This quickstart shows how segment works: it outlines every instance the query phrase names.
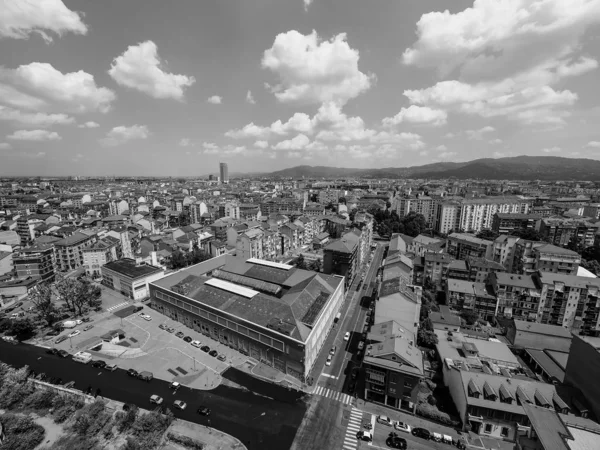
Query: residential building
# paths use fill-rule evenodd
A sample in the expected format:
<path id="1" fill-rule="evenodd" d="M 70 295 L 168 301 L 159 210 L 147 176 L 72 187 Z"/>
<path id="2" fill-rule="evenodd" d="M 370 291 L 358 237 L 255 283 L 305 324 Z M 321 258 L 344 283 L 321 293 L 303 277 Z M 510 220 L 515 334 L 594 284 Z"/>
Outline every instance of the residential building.
<path id="1" fill-rule="evenodd" d="M 219 163 L 219 170 L 220 176 L 219 178 L 220 184 L 227 184 L 229 183 L 228 164 L 226 163 Z"/>
<path id="2" fill-rule="evenodd" d="M 22 246 L 30 245 L 34 241 L 37 236 L 36 235 L 35 228 L 45 223 L 45 217 L 43 216 L 41 217 L 35 214 L 29 215 L 30 216 L 24 215 L 20 216 L 17 220 L 17 232 L 20 238 Z"/>
<path id="3" fill-rule="evenodd" d="M 447 253 L 426 252 L 424 256 L 424 277 L 423 282 L 429 282 L 436 286 L 441 286 L 442 282 L 445 280 L 448 266 L 453 259 L 452 256 Z"/>
<path id="4" fill-rule="evenodd" d="M 423 215 L 430 226 L 433 225 L 436 215 L 436 210 L 435 206 L 436 204 L 433 198 L 423 195 L 416 196 L 402 196 L 394 198 L 393 202 L 392 209 L 395 210 L 399 217 L 402 218 L 412 212 Z"/>
<path id="5" fill-rule="evenodd" d="M 416 335 L 419 324 L 421 308 L 421 290 L 409 285 L 405 285 L 401 279 L 395 278 L 389 278 L 381 282 L 378 290 L 375 294 L 379 296 L 375 303 L 375 307 L 373 323 L 376 324 L 387 322 L 390 320 L 397 322 L 401 327 Z"/>
<path id="6" fill-rule="evenodd" d="M 564 247 L 568 245 L 573 246 L 572 248 L 581 249 L 594 245 L 595 236 L 600 228 L 600 223 L 594 223 L 584 219 L 553 217 L 541 219 L 538 224 L 538 230 L 542 238 L 546 241 L 555 245 Z"/>
<path id="7" fill-rule="evenodd" d="M 491 229 L 493 220 L 494 214 L 499 213 L 517 213 L 526 214 L 530 211 L 532 204 L 531 200 L 518 196 L 513 197 L 492 197 L 467 199 L 462 202 L 459 228 L 466 231 L 475 233 L 485 229 Z"/>
<path id="8" fill-rule="evenodd" d="M 508 213 L 497 213 L 493 215 L 492 230 L 497 233 L 504 234 L 511 234 L 518 231 L 529 230 L 533 230 L 536 228 L 536 224 L 542 217 L 538 215 L 532 214 Z"/>
<path id="9" fill-rule="evenodd" d="M 95 241 L 92 237 L 80 232 L 75 232 L 75 233 L 60 240 L 55 242 L 54 245 L 56 253 L 56 260 L 57 268 L 61 271 L 68 271 L 76 269 L 83 265 L 83 250 Z"/>
<path id="10" fill-rule="evenodd" d="M 492 321 L 496 315 L 498 303 L 497 298 L 493 291 L 485 283 L 473 281 L 454 279 L 448 278 L 446 286 L 446 301 L 449 306 L 458 311 L 471 311 L 477 314 L 481 318 L 488 321 Z"/>
<path id="11" fill-rule="evenodd" d="M 425 253 L 428 252 L 440 253 L 445 245 L 445 240 L 431 237 L 421 234 L 412 239 L 412 240 L 408 246 L 408 252 L 420 256 L 425 256 Z"/>
<path id="12" fill-rule="evenodd" d="M 413 237 L 403 234 L 397 233 L 392 235 L 389 245 L 388 250 L 388 256 L 398 252 L 405 253 L 411 252 L 412 248 Z"/>
<path id="13" fill-rule="evenodd" d="M 417 404 L 418 388 L 419 383 L 424 376 L 423 357 L 421 350 L 417 347 L 414 334 L 393 320 L 373 325 L 367 336 L 367 343 L 363 363 L 365 374 L 364 398 L 369 401 L 382 404 L 397 409 L 402 409 L 414 413 Z"/>
<path id="14" fill-rule="evenodd" d="M 87 277 L 88 276 L 95 279 L 101 277 L 101 268 L 106 264 L 117 259 L 117 242 L 100 239 L 94 244 L 87 248 L 83 249 L 83 264 L 85 268 Z"/>
<path id="15" fill-rule="evenodd" d="M 341 196 L 341 191 L 334 189 L 325 189 L 318 192 L 318 200 L 319 204 L 324 205 L 328 205 L 331 203 L 337 205 Z"/>
<path id="16" fill-rule="evenodd" d="M 14 268 L 13 259 L 13 252 L 1 251 L 0 249 L 0 277 L 2 277 L 13 272 Z"/>
<path id="17" fill-rule="evenodd" d="M 53 282 L 55 278 L 56 263 L 54 245 L 50 244 L 37 243 L 33 246 L 21 249 L 13 258 L 13 262 L 16 274 L 19 279 L 23 279 L 30 278 L 38 280 L 41 282 Z"/>
<path id="18" fill-rule="evenodd" d="M 580 390 L 596 418 L 600 417 L 600 383 L 597 381 L 600 380 L 600 338 L 587 336 L 580 336 L 573 334 L 565 375 L 565 383 L 566 385 L 575 387 Z"/>
<path id="19" fill-rule="evenodd" d="M 587 217 L 591 217 L 592 219 L 596 220 L 600 219 L 600 203 L 592 203 L 594 204 L 589 204 L 585 206 L 584 205 L 583 215 Z"/>
<path id="20" fill-rule="evenodd" d="M 109 262 L 101 266 L 102 284 L 124 295 L 128 298 L 137 301 L 143 300 L 149 296 L 149 283 L 156 281 L 164 277 L 165 272 L 163 268 L 145 264 L 138 264 L 135 260 L 127 258 L 121 259 Z"/>
<path id="21" fill-rule="evenodd" d="M 390 256 L 388 255 L 383 264 L 383 272 L 382 281 L 385 281 L 389 279 L 399 279 L 401 284 L 407 286 L 412 284 L 414 279 L 413 270 L 413 260 L 405 254 L 400 253 L 396 253 Z"/>
<path id="22" fill-rule="evenodd" d="M 538 271 L 571 275 L 576 275 L 581 261 L 581 257 L 578 253 L 568 249 L 543 242 L 530 241 L 526 240 L 519 240 L 515 246 L 513 270 L 517 273 L 526 274 L 532 274 Z"/>
<path id="23" fill-rule="evenodd" d="M 279 230 L 280 234 L 287 237 L 290 243 L 290 250 L 296 249 L 300 247 L 302 242 L 303 242 L 303 238 L 301 228 L 294 224 L 289 222 L 281 226 Z"/>
<path id="24" fill-rule="evenodd" d="M 492 259 L 503 266 L 506 272 L 514 272 L 513 267 L 516 245 L 520 238 L 508 235 L 502 235 L 495 239 L 492 248 Z"/>
<path id="25" fill-rule="evenodd" d="M 512 320 L 507 328 L 506 336 L 508 340 L 514 347 L 526 349 L 549 350 L 568 353 L 571 346 L 572 335 L 570 331 L 561 326 L 518 320 Z"/>
<path id="26" fill-rule="evenodd" d="M 470 257 L 481 257 L 490 259 L 492 255 L 493 242 L 475 237 L 474 235 L 465 233 L 452 233 L 447 237 L 446 252 L 453 256 L 454 258 L 464 260 Z"/>
<path id="27" fill-rule="evenodd" d="M 339 275 L 345 277 L 346 286 L 350 285 L 355 277 L 359 261 L 359 237 L 352 233 L 346 233 L 339 239 L 332 241 L 323 248 L 324 256 L 324 260 L 323 273 Z"/>
<path id="28" fill-rule="evenodd" d="M 264 233 L 262 229 L 258 228 L 252 228 L 242 233 L 235 242 L 236 250 L 236 256 L 243 260 L 252 259 L 250 258 L 264 259 L 265 257 L 263 250 L 263 241 Z"/>
<path id="29" fill-rule="evenodd" d="M 327 336 L 345 297 L 343 278 L 297 269 L 292 266 L 256 259 L 244 261 L 230 255 L 224 255 L 187 268 L 150 284 L 152 308 L 217 341 L 295 378 L 304 382 L 323 348 Z"/>
<path id="30" fill-rule="evenodd" d="M 489 278 L 489 282 L 498 300 L 498 305 L 497 314 L 522 320 L 535 321 L 539 321 L 539 310 L 542 288 L 538 275 L 521 275 L 499 272 L 490 274 Z"/>
<path id="31" fill-rule="evenodd" d="M 459 332 L 461 325 L 461 320 L 460 316 L 453 311 L 451 311 L 447 305 L 439 305 L 439 311 L 431 311 L 429 314 L 429 318 L 431 321 L 434 330 L 441 330 L 455 332 Z"/>
<path id="32" fill-rule="evenodd" d="M 447 234 L 460 229 L 460 216 L 462 208 L 460 202 L 454 201 L 450 201 L 448 202 L 444 202 L 439 204 L 436 209 L 436 217 L 434 229 L 441 234 Z"/>

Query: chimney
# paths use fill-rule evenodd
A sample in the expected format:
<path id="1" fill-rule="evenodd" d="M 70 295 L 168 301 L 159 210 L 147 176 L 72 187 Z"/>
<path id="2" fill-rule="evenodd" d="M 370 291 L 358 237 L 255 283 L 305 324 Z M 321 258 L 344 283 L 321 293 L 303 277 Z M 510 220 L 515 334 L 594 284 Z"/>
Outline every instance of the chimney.
<path id="1" fill-rule="evenodd" d="M 152 251 L 154 252 L 151 252 L 151 265 L 156 266 L 158 266 L 157 255 L 156 251 Z"/>

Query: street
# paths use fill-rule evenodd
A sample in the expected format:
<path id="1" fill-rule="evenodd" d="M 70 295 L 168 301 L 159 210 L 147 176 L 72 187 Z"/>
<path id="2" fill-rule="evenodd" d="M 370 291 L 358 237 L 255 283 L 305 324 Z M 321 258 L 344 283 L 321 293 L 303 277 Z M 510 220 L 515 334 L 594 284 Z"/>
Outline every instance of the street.
<path id="1" fill-rule="evenodd" d="M 154 394 L 164 397 L 164 406 L 172 405 L 173 401 L 179 399 L 188 403 L 188 408 L 183 411 L 172 409 L 176 417 L 215 428 L 238 438 L 249 450 L 278 449 L 289 449 L 306 410 L 306 404 L 296 392 L 249 377 L 248 382 L 254 391 L 238 389 L 223 385 L 211 391 L 202 391 L 183 387 L 174 395 L 167 382 L 156 378 L 148 383 L 129 376 L 121 369 L 111 372 L 74 362 L 71 358 L 63 358 L 48 354 L 42 348 L 25 344 L 12 345 L 0 340 L 0 360 L 17 368 L 27 365 L 37 373 L 44 373 L 51 377 L 59 377 L 64 382 L 74 381 L 76 389 L 84 390 L 91 385 L 94 391 L 99 388 L 102 396 L 148 409 L 152 409 L 148 398 Z M 196 413 L 199 406 L 208 406 L 212 411 L 211 416 L 207 418 Z M 233 374 L 227 377 L 232 378 L 239 384 L 245 384 L 244 374 Z"/>

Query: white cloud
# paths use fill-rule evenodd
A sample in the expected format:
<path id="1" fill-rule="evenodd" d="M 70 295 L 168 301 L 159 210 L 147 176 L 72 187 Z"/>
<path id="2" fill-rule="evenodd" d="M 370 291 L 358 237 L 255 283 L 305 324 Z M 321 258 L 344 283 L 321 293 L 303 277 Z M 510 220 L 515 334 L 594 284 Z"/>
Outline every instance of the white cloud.
<path id="1" fill-rule="evenodd" d="M 280 142 L 271 148 L 277 150 L 302 150 L 310 143 L 310 139 L 306 135 L 302 134 L 299 134 L 293 138 L 289 140 L 285 140 Z"/>
<path id="2" fill-rule="evenodd" d="M 456 157 L 457 153 L 455 152 L 444 152 L 442 153 L 441 153 L 437 156 L 441 159 L 451 159 L 455 157 Z"/>
<path id="3" fill-rule="evenodd" d="M 83 71 L 74 72 L 63 74 L 48 63 L 33 62 L 27 65 L 22 65 L 15 69 L 6 69 L 0 68 L 0 102 L 19 108 L 32 109 L 39 111 L 54 110 L 82 113 L 93 111 L 107 112 L 116 97 L 113 91 L 97 86 L 92 75 Z"/>
<path id="4" fill-rule="evenodd" d="M 502 158 L 506 157 L 506 155 L 505 153 L 496 151 L 496 152 L 493 153 L 493 158 Z"/>
<path id="5" fill-rule="evenodd" d="M 54 141 L 62 139 L 60 135 L 56 132 L 52 132 L 47 130 L 37 129 L 35 130 L 19 130 L 7 136 L 7 139 L 25 141 Z"/>
<path id="6" fill-rule="evenodd" d="M 313 3 L 313 0 L 303 0 L 304 8 L 305 12 L 308 11 L 309 6 Z"/>
<path id="7" fill-rule="evenodd" d="M 246 102 L 250 104 L 255 104 L 256 102 L 251 91 L 249 90 L 248 89 L 246 96 Z"/>
<path id="8" fill-rule="evenodd" d="M 590 141 L 583 147 L 588 148 L 600 148 L 600 141 Z"/>
<path id="9" fill-rule="evenodd" d="M 0 150 L 4 150 L 12 148 L 13 147 L 9 144 L 11 143 L 1 142 L 0 142 Z"/>
<path id="10" fill-rule="evenodd" d="M 218 154 L 220 150 L 218 146 L 214 143 L 207 142 L 203 142 L 202 147 L 203 145 L 204 152 L 202 153 L 209 154 Z"/>
<path id="11" fill-rule="evenodd" d="M 132 140 L 148 139 L 150 133 L 146 125 L 136 125 L 131 126 L 120 126 L 112 128 L 107 134 L 106 137 L 100 140 L 101 144 L 108 147 L 117 146 Z"/>
<path id="12" fill-rule="evenodd" d="M 225 133 L 225 136 L 231 138 L 235 139 L 252 138 L 268 138 L 271 132 L 270 127 L 264 127 L 258 126 L 253 123 L 248 123 L 250 124 L 245 125 L 242 129 L 230 130 Z"/>
<path id="13" fill-rule="evenodd" d="M 423 14 L 417 25 L 418 42 L 404 52 L 403 59 L 405 64 L 423 68 L 436 68 L 444 80 L 427 89 L 404 91 L 412 103 L 433 107 L 445 106 L 457 111 L 486 117 L 503 116 L 529 124 L 560 125 L 570 113 L 564 109 L 577 101 L 577 95 L 569 90 L 559 91 L 552 87 L 567 78 L 577 76 L 597 68 L 598 64 L 595 60 L 581 55 L 581 39 L 587 28 L 600 22 L 600 2 L 584 0 L 544 0 L 535 2 L 519 0 L 476 0 L 472 7 L 454 14 L 448 11 Z"/>
<path id="14" fill-rule="evenodd" d="M 253 123 L 245 125 L 242 129 L 230 130 L 225 133 L 226 137 L 237 139 L 252 138 L 267 139 L 273 135 L 283 136 L 291 132 L 295 132 L 309 134 L 313 133 L 313 122 L 308 114 L 300 113 L 295 113 L 288 121 L 284 123 L 280 120 L 275 121 L 268 127 L 257 126 Z"/>
<path id="15" fill-rule="evenodd" d="M 221 104 L 222 102 L 222 97 L 217 95 L 213 95 L 207 99 L 207 102 L 213 104 Z"/>
<path id="16" fill-rule="evenodd" d="M 38 33 L 47 42 L 52 42 L 52 37 L 46 32 L 51 32 L 60 36 L 65 33 L 70 32 L 83 35 L 87 33 L 87 27 L 82 21 L 78 13 L 70 10 L 65 6 L 62 0 L 5 0 L 1 2 L 0 29 L 0 37 L 6 37 L 16 39 L 26 39 L 33 33 Z"/>
<path id="17" fill-rule="evenodd" d="M 182 147 L 186 147 L 193 146 L 193 144 L 189 138 L 183 138 L 179 141 L 178 145 Z"/>
<path id="18" fill-rule="evenodd" d="M 424 151 L 420 151 L 419 154 L 421 156 L 428 156 L 429 154 L 430 153 L 426 150 L 422 150 Z"/>
<path id="19" fill-rule="evenodd" d="M 503 140 L 498 138 L 490 140 L 487 142 L 492 145 L 497 145 L 503 143 Z"/>
<path id="20" fill-rule="evenodd" d="M 267 141 L 261 140 L 259 140 L 254 143 L 255 148 L 256 147 L 262 149 L 266 149 L 269 145 Z"/>
<path id="21" fill-rule="evenodd" d="M 328 41 L 320 41 L 315 30 L 307 36 L 293 30 L 277 35 L 271 48 L 265 51 L 262 60 L 262 67 L 271 70 L 278 76 L 280 84 L 269 88 L 280 102 L 319 103 L 332 101 L 342 104 L 368 90 L 375 80 L 375 75 L 362 73 L 358 68 L 359 52 L 348 45 L 345 33 L 339 34 Z"/>
<path id="22" fill-rule="evenodd" d="M 444 144 L 438 146 L 434 149 L 437 151 L 442 152 L 446 152 L 448 150 L 446 145 L 442 145 Z"/>
<path id="23" fill-rule="evenodd" d="M 196 80 L 194 77 L 166 72 L 163 67 L 163 63 L 159 57 L 156 44 L 150 40 L 139 44 L 130 46 L 123 54 L 114 59 L 108 72 L 111 77 L 120 85 L 140 91 L 147 94 L 156 99 L 168 99 L 183 100 L 184 89 L 194 84 Z"/>
<path id="24" fill-rule="evenodd" d="M 457 134 L 452 132 L 449 132 L 445 134 L 444 137 L 449 139 L 453 138 L 457 136 Z"/>
<path id="25" fill-rule="evenodd" d="M 547 153 L 557 153 L 562 151 L 563 150 L 559 147 L 556 146 L 549 148 L 544 148 L 543 147 L 542 152 Z"/>
<path id="26" fill-rule="evenodd" d="M 407 108 L 402 108 L 399 113 L 392 117 L 384 118 L 382 122 L 384 126 L 391 126 L 398 125 L 404 122 L 415 124 L 427 124 L 435 126 L 440 126 L 446 124 L 447 120 L 447 113 L 443 110 L 428 108 L 430 107 L 423 107 L 415 105 L 412 105 Z"/>
<path id="27" fill-rule="evenodd" d="M 55 125 L 59 125 L 70 124 L 74 122 L 75 119 L 65 114 L 57 114 L 35 113 L 23 112 L 19 110 L 8 107 L 0 106 L 0 120 L 15 122 L 22 125 L 38 127 L 45 127 Z"/>
<path id="28" fill-rule="evenodd" d="M 495 131 L 495 128 L 490 126 L 486 126 L 482 128 L 477 130 L 466 130 L 465 133 L 466 134 L 468 139 L 473 140 L 479 140 L 483 139 L 483 135 L 491 132 Z"/>
<path id="29" fill-rule="evenodd" d="M 97 123 L 93 121 L 89 121 L 82 124 L 78 125 L 79 128 L 98 128 L 100 125 Z"/>

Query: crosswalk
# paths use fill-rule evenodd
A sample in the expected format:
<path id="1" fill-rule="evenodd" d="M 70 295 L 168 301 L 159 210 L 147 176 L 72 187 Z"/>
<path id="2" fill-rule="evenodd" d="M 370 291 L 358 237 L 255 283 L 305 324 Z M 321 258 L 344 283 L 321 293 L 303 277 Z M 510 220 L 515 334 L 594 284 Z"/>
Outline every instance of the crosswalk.
<path id="1" fill-rule="evenodd" d="M 315 389 L 314 394 L 328 398 L 333 399 L 331 400 L 339 401 L 345 404 L 350 404 L 352 400 L 351 396 L 347 394 L 331 390 L 322 386 L 319 386 Z"/>
<path id="2" fill-rule="evenodd" d="M 127 302 L 123 302 L 123 303 L 107 308 L 107 312 L 108 310 L 110 312 L 128 305 L 130 304 Z"/>
<path id="3" fill-rule="evenodd" d="M 344 439 L 343 450 L 355 450 L 357 447 L 357 440 L 356 435 L 362 428 L 362 417 L 363 413 L 359 410 L 353 407 L 350 413 L 350 417 L 349 422 L 346 429 L 346 433 Z"/>

